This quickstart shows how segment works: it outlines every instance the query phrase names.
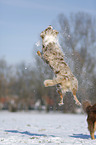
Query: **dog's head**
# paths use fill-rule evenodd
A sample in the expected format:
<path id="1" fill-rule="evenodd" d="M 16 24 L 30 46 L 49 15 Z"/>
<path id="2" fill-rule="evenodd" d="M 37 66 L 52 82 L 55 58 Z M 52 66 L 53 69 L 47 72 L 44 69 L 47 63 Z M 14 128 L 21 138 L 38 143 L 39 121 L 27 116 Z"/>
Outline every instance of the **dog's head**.
<path id="1" fill-rule="evenodd" d="M 57 41 L 57 35 L 59 32 L 55 30 L 52 29 L 54 28 L 50 25 L 49 27 L 48 25 L 48 29 L 47 27 L 42 33 L 41 31 L 40 37 L 41 35 L 43 45 L 46 46 L 50 43 L 57 43 L 58 39 Z"/>

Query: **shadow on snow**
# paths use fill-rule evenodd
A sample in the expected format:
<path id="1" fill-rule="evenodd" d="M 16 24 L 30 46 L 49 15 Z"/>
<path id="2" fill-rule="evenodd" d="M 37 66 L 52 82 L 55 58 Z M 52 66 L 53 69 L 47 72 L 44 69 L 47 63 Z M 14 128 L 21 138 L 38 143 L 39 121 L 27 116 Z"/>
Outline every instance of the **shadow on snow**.
<path id="1" fill-rule="evenodd" d="M 69 136 L 75 138 L 88 139 L 92 137 L 90 135 L 82 134 L 74 134 L 71 136 Z M 96 139 L 96 134 L 95 137 Z"/>
<path id="2" fill-rule="evenodd" d="M 27 131 L 21 132 L 23 131 L 13 130 L 5 130 L 5 132 L 14 133 L 19 133 L 24 135 L 35 136 L 40 136 L 38 137 L 42 136 L 47 137 L 47 136 L 56 137 L 53 135 L 49 135 L 43 134 L 31 133 Z"/>

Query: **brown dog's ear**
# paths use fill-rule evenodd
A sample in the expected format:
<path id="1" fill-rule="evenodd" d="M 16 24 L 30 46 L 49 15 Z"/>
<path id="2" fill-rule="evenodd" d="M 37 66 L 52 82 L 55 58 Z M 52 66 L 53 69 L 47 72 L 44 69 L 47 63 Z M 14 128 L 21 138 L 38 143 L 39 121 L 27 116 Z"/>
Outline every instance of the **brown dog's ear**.
<path id="1" fill-rule="evenodd" d="M 91 103 L 87 100 L 82 102 L 82 106 L 85 113 L 86 112 L 87 114 L 87 108 L 90 107 L 91 107 Z"/>

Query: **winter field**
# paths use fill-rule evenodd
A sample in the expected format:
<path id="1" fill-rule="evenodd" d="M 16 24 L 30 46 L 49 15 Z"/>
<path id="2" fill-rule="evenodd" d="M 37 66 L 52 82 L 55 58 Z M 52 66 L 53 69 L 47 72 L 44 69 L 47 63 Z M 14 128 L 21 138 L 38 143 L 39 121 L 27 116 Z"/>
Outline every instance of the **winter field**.
<path id="1" fill-rule="evenodd" d="M 73 114 L 52 113 L 48 113 L 30 112 L 18 112 L 14 113 L 3 111 L 1 111 L 0 114 L 0 145 L 96 145 L 96 140 L 91 140 L 89 133 L 87 129 L 86 117 L 85 115 Z"/>

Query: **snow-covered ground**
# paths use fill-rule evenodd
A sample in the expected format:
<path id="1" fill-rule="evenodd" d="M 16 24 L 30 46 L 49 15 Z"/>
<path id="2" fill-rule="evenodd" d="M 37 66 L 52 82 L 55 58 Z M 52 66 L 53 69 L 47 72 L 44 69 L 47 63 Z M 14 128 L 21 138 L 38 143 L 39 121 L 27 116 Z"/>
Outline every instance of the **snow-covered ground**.
<path id="1" fill-rule="evenodd" d="M 79 115 L 56 113 L 51 113 L 45 114 L 47 113 L 29 112 L 21 112 L 13 113 L 2 111 L 0 113 L 0 145 L 96 145 L 96 140 L 91 140 L 89 133 L 87 129 L 86 116 L 84 115 Z"/>

